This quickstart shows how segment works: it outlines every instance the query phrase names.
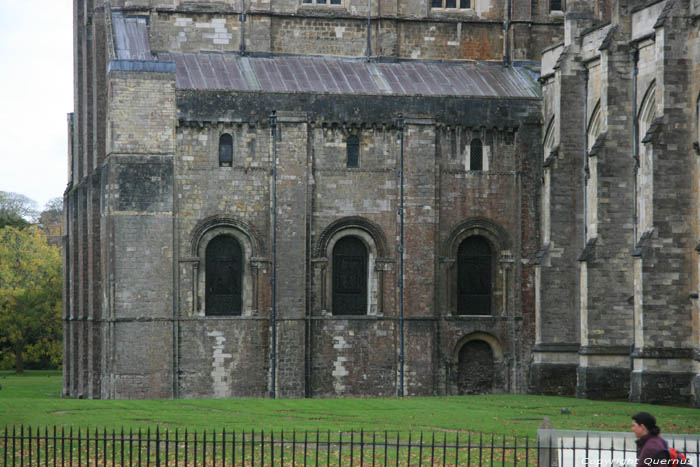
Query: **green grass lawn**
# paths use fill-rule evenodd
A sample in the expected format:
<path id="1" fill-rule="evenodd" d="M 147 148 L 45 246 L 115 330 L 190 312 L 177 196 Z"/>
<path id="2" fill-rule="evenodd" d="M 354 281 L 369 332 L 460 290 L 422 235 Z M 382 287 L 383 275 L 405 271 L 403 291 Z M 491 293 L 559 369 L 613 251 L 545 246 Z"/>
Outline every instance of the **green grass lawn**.
<path id="1" fill-rule="evenodd" d="M 654 413 L 665 433 L 700 433 L 700 410 L 682 407 L 656 406 L 623 402 L 605 402 L 559 397 L 512 395 L 386 398 L 306 399 L 196 399 L 129 401 L 61 399 L 61 378 L 59 373 L 30 371 L 20 376 L 0 371 L 0 431 L 7 425 L 95 427 L 144 429 L 149 428 L 203 430 L 225 430 L 324 431 L 369 431 L 491 433 L 534 437 L 544 417 L 548 417 L 556 429 L 629 431 L 631 415 L 642 410 Z M 561 408 L 567 408 L 571 414 L 561 414 Z"/>

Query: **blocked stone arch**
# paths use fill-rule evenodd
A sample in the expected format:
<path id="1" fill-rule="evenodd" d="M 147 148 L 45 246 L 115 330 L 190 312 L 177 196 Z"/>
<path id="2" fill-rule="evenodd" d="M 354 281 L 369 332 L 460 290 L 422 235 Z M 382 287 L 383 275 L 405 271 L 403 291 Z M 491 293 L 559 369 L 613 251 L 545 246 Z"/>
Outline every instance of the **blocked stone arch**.
<path id="1" fill-rule="evenodd" d="M 442 249 L 441 261 L 442 265 L 441 272 L 443 287 L 441 288 L 444 298 L 442 306 L 448 315 L 456 315 L 458 311 L 458 266 L 457 262 L 459 248 L 463 241 L 472 236 L 477 236 L 486 240 L 490 247 L 492 256 L 491 265 L 491 315 L 499 315 L 505 313 L 505 290 L 511 286 L 513 274 L 505 274 L 504 264 L 508 266 L 512 265 L 511 239 L 507 232 L 499 225 L 487 218 L 476 217 L 465 220 L 453 228 L 450 235 L 443 244 Z"/>
<path id="2" fill-rule="evenodd" d="M 482 394 L 502 391 L 504 378 L 503 369 L 504 356 L 502 347 L 497 338 L 486 332 L 477 331 L 463 336 L 455 345 L 452 358 L 453 367 L 451 372 L 453 376 L 452 380 L 453 394 Z"/>
<path id="3" fill-rule="evenodd" d="M 190 251 L 192 259 L 192 279 L 194 303 L 193 315 L 202 317 L 207 316 L 206 303 L 206 252 L 208 244 L 215 238 L 223 235 L 231 237 L 236 240 L 242 251 L 242 299 L 241 316 L 251 316 L 256 313 L 258 305 L 257 294 L 259 286 L 259 271 L 261 264 L 265 262 L 264 258 L 265 254 L 264 245 L 259 235 L 252 226 L 238 219 L 222 216 L 212 216 L 199 222 L 192 231 L 190 238 Z"/>
<path id="4" fill-rule="evenodd" d="M 327 226 L 320 235 L 314 250 L 314 281 L 319 286 L 315 288 L 318 299 L 316 306 L 324 314 L 330 314 L 334 313 L 333 304 L 333 250 L 337 242 L 346 237 L 353 237 L 359 239 L 364 245 L 368 252 L 367 271 L 367 315 L 383 315 L 383 305 L 382 294 L 384 279 L 384 265 L 389 261 L 386 237 L 380 226 L 366 219 L 358 216 L 354 216 L 336 220 Z"/>

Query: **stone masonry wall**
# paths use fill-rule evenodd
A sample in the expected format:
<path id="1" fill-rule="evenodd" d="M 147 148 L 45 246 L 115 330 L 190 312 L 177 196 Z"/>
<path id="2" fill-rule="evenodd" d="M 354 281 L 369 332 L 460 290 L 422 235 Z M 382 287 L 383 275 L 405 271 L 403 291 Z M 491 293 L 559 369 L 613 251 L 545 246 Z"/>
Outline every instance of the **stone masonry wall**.
<path id="1" fill-rule="evenodd" d="M 174 258 L 172 222 L 173 198 L 173 157 L 175 146 L 174 74 L 165 73 L 129 72 L 112 72 L 109 76 L 108 122 L 105 199 L 103 213 L 106 217 L 105 229 L 111 245 L 107 258 L 107 279 L 104 286 L 113 293 L 108 294 L 108 315 L 109 336 L 118 351 L 106 358 L 108 380 L 103 380 L 102 393 L 103 397 L 168 397 L 172 395 L 173 351 L 173 283 L 172 279 Z"/>

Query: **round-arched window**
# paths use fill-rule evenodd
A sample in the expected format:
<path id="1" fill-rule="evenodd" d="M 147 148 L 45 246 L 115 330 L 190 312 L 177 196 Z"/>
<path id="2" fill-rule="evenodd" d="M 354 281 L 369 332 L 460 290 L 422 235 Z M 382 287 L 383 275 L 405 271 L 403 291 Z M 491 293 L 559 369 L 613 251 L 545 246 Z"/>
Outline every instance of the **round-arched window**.
<path id="1" fill-rule="evenodd" d="M 457 314 L 462 315 L 487 315 L 491 313 L 492 265 L 492 250 L 490 244 L 483 236 L 469 236 L 459 246 L 457 258 L 458 278 L 458 301 Z"/>
<path id="2" fill-rule="evenodd" d="M 243 255 L 241 246 L 233 236 L 221 235 L 211 240 L 206 248 L 206 315 L 240 315 L 242 311 Z"/>
<path id="3" fill-rule="evenodd" d="M 361 315 L 367 313 L 367 286 L 368 264 L 368 253 L 365 245 L 358 237 L 348 236 L 338 240 L 333 249 L 333 261 L 332 265 L 333 283 L 333 291 L 332 302 L 334 315 Z"/>

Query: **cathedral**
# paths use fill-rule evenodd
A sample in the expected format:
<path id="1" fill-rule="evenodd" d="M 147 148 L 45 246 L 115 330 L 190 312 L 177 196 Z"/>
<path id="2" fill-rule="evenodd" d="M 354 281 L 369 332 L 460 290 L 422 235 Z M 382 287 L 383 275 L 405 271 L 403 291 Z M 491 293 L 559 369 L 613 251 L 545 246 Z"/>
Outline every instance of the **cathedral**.
<path id="1" fill-rule="evenodd" d="M 64 396 L 85 398 L 314 397 L 417 396 L 496 393 L 529 393 L 700 405 L 700 224 L 700 0 L 74 0 L 74 112 L 68 115 L 68 184 L 64 197 Z"/>

